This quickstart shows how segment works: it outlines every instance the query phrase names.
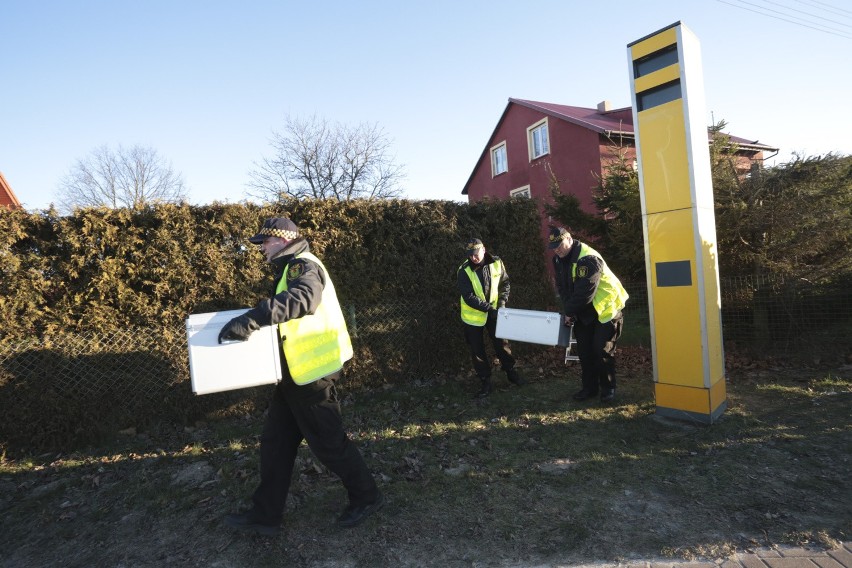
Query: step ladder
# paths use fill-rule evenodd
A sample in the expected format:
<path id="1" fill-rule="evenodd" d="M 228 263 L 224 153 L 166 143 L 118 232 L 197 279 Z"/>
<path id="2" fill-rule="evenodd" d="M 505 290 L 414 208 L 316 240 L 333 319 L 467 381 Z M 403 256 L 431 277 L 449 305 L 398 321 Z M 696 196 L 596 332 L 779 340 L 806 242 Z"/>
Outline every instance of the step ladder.
<path id="1" fill-rule="evenodd" d="M 573 335 L 573 324 L 567 326 L 569 330 L 568 340 L 568 344 L 566 348 L 565 355 L 565 364 L 574 361 L 579 361 L 579 357 L 576 353 L 576 340 Z"/>

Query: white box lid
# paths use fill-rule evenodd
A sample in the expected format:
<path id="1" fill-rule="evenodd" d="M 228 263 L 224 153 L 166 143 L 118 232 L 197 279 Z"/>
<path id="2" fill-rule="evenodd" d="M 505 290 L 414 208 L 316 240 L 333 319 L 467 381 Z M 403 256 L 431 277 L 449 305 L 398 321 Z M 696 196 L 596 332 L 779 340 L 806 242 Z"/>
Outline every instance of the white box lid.
<path id="1" fill-rule="evenodd" d="M 192 390 L 197 395 L 278 383 L 282 377 L 279 352 L 277 326 L 265 326 L 254 332 L 247 341 L 218 344 L 218 335 L 222 327 L 233 318 L 245 313 L 249 308 L 189 315 L 186 321 L 186 327 Z"/>

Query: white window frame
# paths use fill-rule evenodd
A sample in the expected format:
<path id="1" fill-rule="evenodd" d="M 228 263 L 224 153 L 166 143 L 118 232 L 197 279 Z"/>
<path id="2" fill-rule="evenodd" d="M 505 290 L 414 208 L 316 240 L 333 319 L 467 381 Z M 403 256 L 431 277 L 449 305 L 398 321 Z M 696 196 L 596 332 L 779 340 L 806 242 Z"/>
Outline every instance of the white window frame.
<path id="1" fill-rule="evenodd" d="M 550 153 L 549 131 L 548 118 L 547 117 L 535 123 L 527 128 L 527 136 L 530 162 L 534 160 Z"/>
<path id="2" fill-rule="evenodd" d="M 526 185 L 512 190 L 510 190 L 510 198 L 526 198 L 531 199 L 530 185 Z"/>
<path id="3" fill-rule="evenodd" d="M 508 171 L 508 158 L 507 154 L 506 141 L 504 141 L 492 147 L 490 151 L 492 172 L 492 178 Z M 503 169 L 498 171 L 500 164 L 498 157 L 502 149 L 502 163 Z"/>

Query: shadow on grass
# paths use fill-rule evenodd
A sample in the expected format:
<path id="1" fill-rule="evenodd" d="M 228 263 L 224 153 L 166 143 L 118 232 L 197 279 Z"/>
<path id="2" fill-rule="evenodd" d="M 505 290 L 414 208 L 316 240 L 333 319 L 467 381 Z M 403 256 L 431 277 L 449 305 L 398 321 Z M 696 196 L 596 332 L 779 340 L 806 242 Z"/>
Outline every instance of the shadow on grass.
<path id="1" fill-rule="evenodd" d="M 257 436 L 261 426 L 259 416 L 210 422 L 190 431 L 176 430 L 168 440 L 139 435 L 112 448 L 30 467 L 5 467 L 1 478 L 14 486 L 14 499 L 3 500 L 4 518 L 0 541 L 6 551 L 13 540 L 28 556 L 15 555 L 16 560 L 76 557 L 74 540 L 98 532 L 102 546 L 90 550 L 79 562 L 106 563 L 197 565 L 212 561 L 251 565 L 460 566 L 499 564 L 526 565 L 648 558 L 666 555 L 682 558 L 722 555 L 751 546 L 778 543 L 823 543 L 850 535 L 850 500 L 838 498 L 838 489 L 849 485 L 851 383 L 842 380 L 828 386 L 803 375 L 798 380 L 736 383 L 729 388 L 729 408 L 721 421 L 709 428 L 662 420 L 654 414 L 652 386 L 647 368 L 624 373 L 615 406 L 573 402 L 569 396 L 576 388 L 575 369 L 528 370 L 529 385 L 519 388 L 503 384 L 485 401 L 473 401 L 471 380 L 452 378 L 422 380 L 384 390 L 345 390 L 344 420 L 389 499 L 384 511 L 353 532 L 330 528 L 346 499 L 342 486 L 303 447 L 282 534 L 273 539 L 232 534 L 221 526 L 221 516 L 246 502 L 257 481 Z M 176 476 L 199 463 L 208 474 L 193 486 L 175 482 Z"/>

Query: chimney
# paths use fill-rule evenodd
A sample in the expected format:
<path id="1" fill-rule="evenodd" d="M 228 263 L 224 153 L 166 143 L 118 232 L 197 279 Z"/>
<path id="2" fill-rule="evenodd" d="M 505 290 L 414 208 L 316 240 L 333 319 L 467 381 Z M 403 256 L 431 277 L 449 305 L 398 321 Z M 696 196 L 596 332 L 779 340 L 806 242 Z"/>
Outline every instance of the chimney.
<path id="1" fill-rule="evenodd" d="M 599 103 L 598 102 L 597 108 L 598 112 L 603 113 L 607 112 L 611 110 L 611 105 L 610 101 L 606 100 L 603 101 Z"/>

